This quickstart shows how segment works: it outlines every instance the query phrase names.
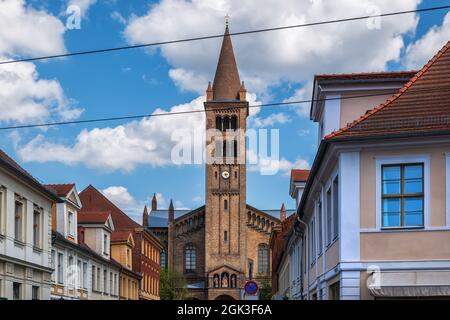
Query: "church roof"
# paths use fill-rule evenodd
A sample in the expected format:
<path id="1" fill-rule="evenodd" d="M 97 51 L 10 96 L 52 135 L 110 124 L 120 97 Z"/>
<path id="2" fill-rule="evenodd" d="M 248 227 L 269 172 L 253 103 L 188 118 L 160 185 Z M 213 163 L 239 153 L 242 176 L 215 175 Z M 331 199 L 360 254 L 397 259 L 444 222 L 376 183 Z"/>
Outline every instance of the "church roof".
<path id="1" fill-rule="evenodd" d="M 239 74 L 235 58 L 230 33 L 227 25 L 224 35 L 221 49 L 213 84 L 213 100 L 218 101 L 237 100 L 241 85 Z"/>
<path id="2" fill-rule="evenodd" d="M 149 214 L 149 227 L 154 228 L 167 228 L 168 224 L 168 209 L 160 209 L 156 210 L 152 210 Z M 187 209 L 179 210 L 174 210 L 174 218 L 175 220 L 186 215 L 198 210 L 204 209 L 204 206 L 191 210 Z M 251 208 L 262 212 L 274 218 L 279 219 L 280 213 L 279 209 L 260 210 L 253 207 L 246 205 Z M 287 209 L 286 212 L 286 216 L 289 216 L 295 213 L 297 211 L 294 209 Z"/>

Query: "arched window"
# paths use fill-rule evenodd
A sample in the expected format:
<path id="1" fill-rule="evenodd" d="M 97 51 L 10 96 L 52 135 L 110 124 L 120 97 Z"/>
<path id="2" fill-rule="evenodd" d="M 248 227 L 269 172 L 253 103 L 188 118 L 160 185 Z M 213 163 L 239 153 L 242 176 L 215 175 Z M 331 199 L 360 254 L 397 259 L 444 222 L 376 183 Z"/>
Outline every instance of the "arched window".
<path id="1" fill-rule="evenodd" d="M 223 142 L 223 154 L 222 152 L 223 157 L 227 157 L 228 156 L 227 151 L 227 142 L 225 139 Z"/>
<path id="2" fill-rule="evenodd" d="M 160 265 L 161 269 L 165 270 L 167 268 L 166 261 L 166 253 L 163 249 L 160 253 Z"/>
<path id="3" fill-rule="evenodd" d="M 222 118 L 220 116 L 216 116 L 216 129 L 222 131 Z"/>
<path id="4" fill-rule="evenodd" d="M 237 140 L 234 140 L 233 143 L 234 151 L 233 149 L 234 153 L 234 157 L 237 158 L 238 154 L 238 147 Z"/>
<path id="5" fill-rule="evenodd" d="M 223 130 L 221 131 L 225 131 L 230 129 L 230 118 L 227 116 L 226 115 L 223 119 Z"/>
<path id="6" fill-rule="evenodd" d="M 196 266 L 196 249 L 193 245 L 189 245 L 185 247 L 184 256 L 185 268 L 185 272 L 189 273 L 190 272 L 195 272 Z"/>
<path id="7" fill-rule="evenodd" d="M 237 116 L 233 115 L 231 118 L 231 128 L 232 130 L 236 130 L 237 128 Z"/>
<path id="8" fill-rule="evenodd" d="M 265 274 L 269 272 L 269 248 L 264 244 L 260 244 L 258 247 L 258 273 L 260 273 Z"/>

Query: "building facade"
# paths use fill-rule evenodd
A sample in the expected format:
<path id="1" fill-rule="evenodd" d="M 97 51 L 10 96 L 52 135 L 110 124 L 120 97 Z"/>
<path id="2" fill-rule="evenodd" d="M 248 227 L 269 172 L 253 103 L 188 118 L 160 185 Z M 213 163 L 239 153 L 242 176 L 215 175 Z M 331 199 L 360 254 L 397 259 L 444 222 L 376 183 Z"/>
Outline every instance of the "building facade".
<path id="1" fill-rule="evenodd" d="M 22 168 L 4 152 L 0 149 L 0 297 L 12 300 L 45 300 L 50 298 L 52 268 L 50 264 L 51 243 L 52 204 L 59 198 L 53 192 L 47 189 Z"/>
<path id="2" fill-rule="evenodd" d="M 116 231 L 112 233 L 111 240 L 111 257 L 116 261 L 120 263 L 122 267 L 120 271 L 120 293 L 119 295 L 121 300 L 139 300 L 139 284 L 141 277 L 139 273 L 133 271 L 133 250 L 135 247 L 135 242 L 131 231 Z"/>
<path id="3" fill-rule="evenodd" d="M 137 223 L 129 217 L 94 187 L 90 185 L 79 194 L 83 207 L 79 215 L 81 216 L 92 211 L 109 211 L 115 228 L 113 232 L 131 232 L 132 234 L 134 245 L 132 249 L 132 266 L 131 270 L 135 273 L 140 275 L 139 288 L 139 299 L 154 300 L 158 300 L 160 296 L 159 291 L 160 256 L 163 246 L 157 237 L 151 231 Z"/>
<path id="4" fill-rule="evenodd" d="M 450 160 L 450 128 L 448 124 L 450 93 L 450 43 L 446 44 L 421 70 L 412 72 L 374 73 L 342 75 L 323 75 L 315 77 L 314 94 L 315 101 L 312 105 L 311 118 L 319 123 L 320 145 L 300 202 L 298 210 L 305 248 L 302 255 L 303 299 L 378 299 L 450 297 L 450 252 L 445 244 L 450 236 L 449 194 Z"/>
<path id="5" fill-rule="evenodd" d="M 207 137 L 206 154 L 207 158 L 206 169 L 206 194 L 205 205 L 193 210 L 175 210 L 171 203 L 169 209 L 161 210 L 157 208 L 156 196 L 152 202 L 152 210 L 148 213 L 144 212 L 144 225 L 159 237 L 164 246 L 161 256 L 164 266 L 177 271 L 186 277 L 191 297 L 201 299 L 244 299 L 243 287 L 246 281 L 252 279 L 262 283 L 271 281 L 271 257 L 269 243 L 271 231 L 279 222 L 279 210 L 260 210 L 249 205 L 246 200 L 246 167 L 245 154 L 246 146 L 245 137 L 248 106 L 244 84 L 240 80 L 230 35 L 227 25 L 225 32 L 213 84 L 208 85 L 205 104 Z"/>

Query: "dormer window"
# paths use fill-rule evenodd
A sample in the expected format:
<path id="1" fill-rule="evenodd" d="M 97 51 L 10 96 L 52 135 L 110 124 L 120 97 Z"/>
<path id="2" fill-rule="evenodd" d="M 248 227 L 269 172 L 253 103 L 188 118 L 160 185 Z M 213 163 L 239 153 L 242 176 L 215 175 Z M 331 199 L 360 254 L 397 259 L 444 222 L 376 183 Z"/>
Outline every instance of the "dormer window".
<path id="1" fill-rule="evenodd" d="M 69 236 L 73 237 L 74 235 L 74 213 L 70 211 L 68 213 L 68 232 Z"/>
<path id="2" fill-rule="evenodd" d="M 108 237 L 105 233 L 103 239 L 103 253 L 106 255 L 108 255 Z"/>

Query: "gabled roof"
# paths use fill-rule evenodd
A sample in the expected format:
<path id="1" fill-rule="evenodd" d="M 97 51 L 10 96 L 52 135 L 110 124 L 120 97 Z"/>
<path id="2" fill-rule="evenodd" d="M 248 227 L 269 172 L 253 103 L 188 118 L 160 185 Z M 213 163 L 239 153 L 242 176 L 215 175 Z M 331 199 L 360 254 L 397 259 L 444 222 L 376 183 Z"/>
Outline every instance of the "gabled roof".
<path id="1" fill-rule="evenodd" d="M 128 230 L 136 228 L 141 227 L 140 225 L 129 217 L 120 209 L 115 205 L 108 199 L 99 191 L 91 185 L 90 185 L 82 191 L 79 195 L 83 207 L 81 213 L 82 214 L 89 211 L 106 211 L 110 212 L 114 224 L 115 230 Z"/>
<path id="2" fill-rule="evenodd" d="M 230 33 L 227 25 L 225 32 L 220 53 L 213 84 L 213 100 L 217 101 L 226 100 L 237 100 L 241 86 L 240 79 L 234 53 Z"/>
<path id="3" fill-rule="evenodd" d="M 133 245 L 134 245 L 134 241 L 132 236 L 132 232 L 130 231 L 114 231 L 111 235 L 111 242 L 128 242 L 130 239 L 132 244 Z M 131 239 L 130 238 L 131 236 Z"/>
<path id="4" fill-rule="evenodd" d="M 107 221 L 111 214 L 107 211 L 79 211 L 77 217 L 79 225 L 80 224 L 106 224 Z"/>
<path id="5" fill-rule="evenodd" d="M 63 197 L 69 196 L 68 195 L 75 186 L 76 185 L 72 183 L 70 184 L 47 184 L 44 186 L 55 192 L 58 196 Z"/>
<path id="6" fill-rule="evenodd" d="M 376 107 L 345 127 L 324 137 L 329 140 L 380 136 L 415 133 L 427 133 L 445 130 L 450 130 L 450 40 L 433 58 L 394 95 L 384 103 Z"/>
<path id="7" fill-rule="evenodd" d="M 23 180 L 28 183 L 29 183 L 42 193 L 52 200 L 56 201 L 59 200 L 58 197 L 54 191 L 48 189 L 29 173 L 24 169 L 14 160 L 10 157 L 0 148 L 0 166 L 5 168 L 12 173 L 18 178 Z"/>

